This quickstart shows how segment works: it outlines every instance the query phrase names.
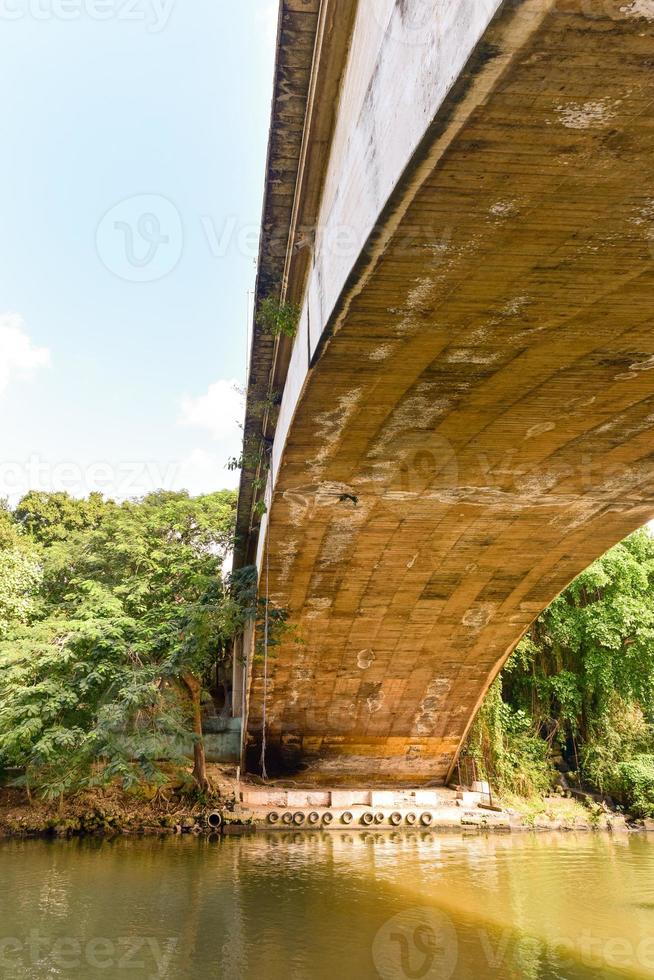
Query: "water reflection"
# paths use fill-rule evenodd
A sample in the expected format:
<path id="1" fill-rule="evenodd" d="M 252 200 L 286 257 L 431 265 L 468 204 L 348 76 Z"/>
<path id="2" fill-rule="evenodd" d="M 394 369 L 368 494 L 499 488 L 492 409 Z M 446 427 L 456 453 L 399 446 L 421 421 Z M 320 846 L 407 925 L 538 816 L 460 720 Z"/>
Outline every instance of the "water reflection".
<path id="1" fill-rule="evenodd" d="M 540 980 L 654 976 L 654 847 L 645 838 L 585 836 L 469 836 L 420 832 L 272 833 L 243 838 L 47 842 L 11 842 L 0 845 L 0 975 L 15 980 L 48 976 L 67 978 L 293 978 L 383 978 L 387 980 L 498 977 Z"/>

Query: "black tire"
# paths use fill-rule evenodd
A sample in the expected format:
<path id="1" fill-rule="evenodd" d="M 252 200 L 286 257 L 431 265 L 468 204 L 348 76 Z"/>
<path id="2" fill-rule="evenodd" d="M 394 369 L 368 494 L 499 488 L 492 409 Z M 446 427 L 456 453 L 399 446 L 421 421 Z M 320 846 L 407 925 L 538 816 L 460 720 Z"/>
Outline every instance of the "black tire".
<path id="1" fill-rule="evenodd" d="M 375 818 L 372 812 L 367 812 L 362 815 L 361 819 L 361 823 L 365 826 L 369 826 L 373 824 Z"/>
<path id="2" fill-rule="evenodd" d="M 389 822 L 394 826 L 399 826 L 402 822 L 402 814 L 396 811 L 391 814 L 389 818 Z"/>
<path id="3" fill-rule="evenodd" d="M 381 812 L 377 812 L 374 816 L 374 820 L 375 824 L 379 825 L 383 824 L 383 823 L 385 819 L 384 814 Z"/>
<path id="4" fill-rule="evenodd" d="M 293 815 L 289 812 L 288 811 L 283 813 L 282 818 L 282 822 L 287 825 L 289 825 L 293 823 Z"/>
<path id="5" fill-rule="evenodd" d="M 280 818 L 278 813 L 275 811 L 271 811 L 268 815 L 268 821 L 270 824 L 274 824 L 278 823 Z"/>
<path id="6" fill-rule="evenodd" d="M 417 816 L 414 812 L 410 812 L 406 814 L 405 821 L 407 825 L 411 826 L 415 825 L 417 820 Z"/>
<path id="7" fill-rule="evenodd" d="M 309 814 L 308 819 L 309 824 L 314 825 L 319 824 L 321 819 L 320 814 L 316 811 L 314 811 Z"/>
<path id="8" fill-rule="evenodd" d="M 322 817 L 322 821 L 324 825 L 330 825 L 333 821 L 334 817 L 333 813 L 329 812 L 325 812 Z"/>
<path id="9" fill-rule="evenodd" d="M 345 811 L 341 817 L 341 822 L 347 825 L 351 824 L 354 818 L 354 816 L 351 811 Z"/>
<path id="10" fill-rule="evenodd" d="M 293 814 L 292 820 L 294 824 L 299 826 L 305 822 L 306 816 L 302 811 L 298 811 Z"/>
<path id="11" fill-rule="evenodd" d="M 429 812 L 425 812 L 420 816 L 420 821 L 423 826 L 428 827 L 433 824 L 433 814 Z"/>

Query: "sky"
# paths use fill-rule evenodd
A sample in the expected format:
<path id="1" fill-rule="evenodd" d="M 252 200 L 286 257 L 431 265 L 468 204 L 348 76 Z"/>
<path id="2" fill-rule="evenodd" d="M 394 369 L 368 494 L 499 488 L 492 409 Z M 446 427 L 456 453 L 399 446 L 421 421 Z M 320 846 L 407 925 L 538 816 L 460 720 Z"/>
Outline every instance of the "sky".
<path id="1" fill-rule="evenodd" d="M 0 107 L 0 136 L 0 496 L 15 502 L 27 489 L 64 490 L 79 496 L 96 489 L 121 500 L 162 487 L 200 493 L 237 485 L 237 474 L 226 469 L 226 461 L 239 453 L 245 376 L 248 293 L 253 289 L 265 170 L 278 0 L 0 0 L 0 77 L 5 96 Z"/>

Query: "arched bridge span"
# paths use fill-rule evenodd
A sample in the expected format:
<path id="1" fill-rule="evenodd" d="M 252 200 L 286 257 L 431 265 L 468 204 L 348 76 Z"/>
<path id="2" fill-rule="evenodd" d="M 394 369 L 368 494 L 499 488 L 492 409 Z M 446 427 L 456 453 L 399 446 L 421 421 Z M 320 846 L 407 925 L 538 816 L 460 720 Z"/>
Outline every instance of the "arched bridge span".
<path id="1" fill-rule="evenodd" d="M 264 716 L 269 762 L 291 771 L 307 766 L 322 779 L 445 780 L 487 687 L 534 618 L 591 560 L 654 515 L 654 6 L 625 0 L 542 0 L 504 3 L 456 0 L 378 0 L 283 3 L 258 293 L 298 303 L 303 313 L 294 343 L 256 331 L 245 434 L 248 446 L 272 446 L 268 513 L 258 521 L 256 465 L 244 470 L 239 507 L 239 562 L 259 561 L 273 603 L 288 610 L 294 629 L 268 659 L 266 686 L 262 660 L 250 656 L 246 729 L 250 764 L 257 766 Z"/>

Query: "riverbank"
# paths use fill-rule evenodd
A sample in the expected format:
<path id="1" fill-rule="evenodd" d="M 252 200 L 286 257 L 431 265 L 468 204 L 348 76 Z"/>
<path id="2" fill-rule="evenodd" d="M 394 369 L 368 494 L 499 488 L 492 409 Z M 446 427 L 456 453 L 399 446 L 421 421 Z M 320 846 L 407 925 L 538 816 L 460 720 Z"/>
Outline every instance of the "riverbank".
<path id="1" fill-rule="evenodd" d="M 212 814 L 231 814 L 236 804 L 236 782 L 233 768 L 210 764 L 208 769 L 214 791 L 209 798 L 200 798 L 190 790 L 189 783 L 182 780 L 173 781 L 165 787 L 142 787 L 134 791 L 125 791 L 116 786 L 86 791 L 61 801 L 46 801 L 33 794 L 31 800 L 24 789 L 0 787 L 0 838 L 55 836 L 60 837 L 85 836 L 195 834 L 216 832 L 207 819 Z"/>
<path id="2" fill-rule="evenodd" d="M 28 796 L 24 789 L 0 787 L 0 838 L 166 835 L 232 833 L 306 828 L 336 830 L 350 828 L 442 830 L 635 833 L 654 830 L 654 823 L 633 820 L 591 801 L 586 804 L 559 796 L 532 799 L 506 798 L 491 809 L 481 798 L 444 788 L 427 792 L 379 791 L 352 793 L 333 791 L 329 794 L 288 785 L 240 782 L 234 767 L 212 765 L 209 772 L 213 788 L 211 796 L 199 798 L 182 779 L 163 787 L 127 792 L 116 786 L 91 790 L 61 801 L 50 802 Z"/>

